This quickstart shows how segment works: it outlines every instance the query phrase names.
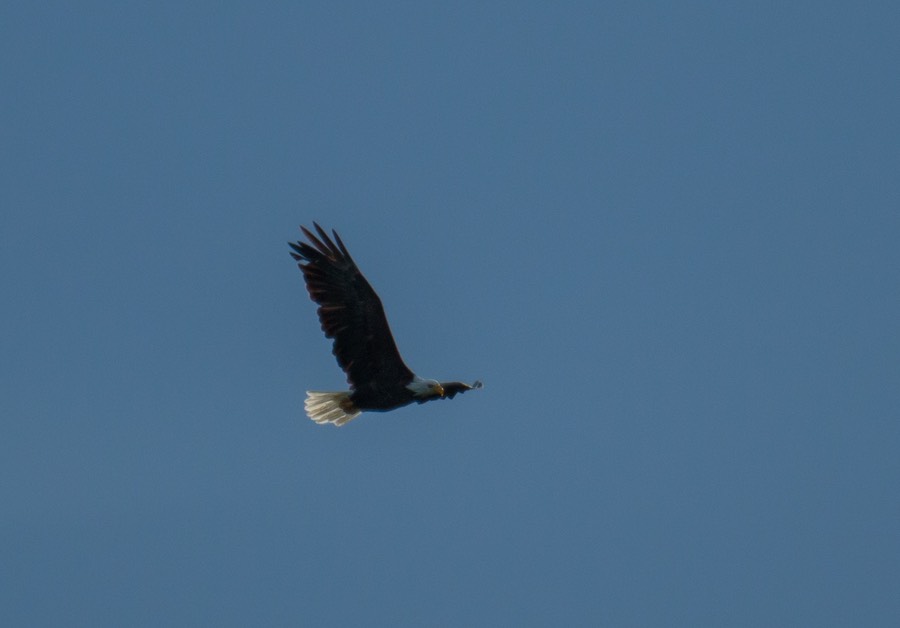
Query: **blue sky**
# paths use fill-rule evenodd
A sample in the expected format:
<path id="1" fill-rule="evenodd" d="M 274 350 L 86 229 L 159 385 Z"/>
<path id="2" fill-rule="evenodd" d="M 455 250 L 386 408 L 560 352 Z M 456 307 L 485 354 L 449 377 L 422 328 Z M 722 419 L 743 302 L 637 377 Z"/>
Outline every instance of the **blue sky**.
<path id="1" fill-rule="evenodd" d="M 0 383 L 0 556 L 0 611 L 5 625 L 127 626 L 370 625 L 895 626 L 900 618 L 900 333 L 900 73 L 900 12 L 893 3 L 224 3 L 11 3 L 0 8 L 0 221 Z M 485 381 L 485 389 L 446 401 L 361 417 L 343 429 L 315 425 L 302 415 L 304 391 L 345 386 L 285 244 L 314 219 L 338 231 L 383 300 L 403 357 L 423 377 Z"/>

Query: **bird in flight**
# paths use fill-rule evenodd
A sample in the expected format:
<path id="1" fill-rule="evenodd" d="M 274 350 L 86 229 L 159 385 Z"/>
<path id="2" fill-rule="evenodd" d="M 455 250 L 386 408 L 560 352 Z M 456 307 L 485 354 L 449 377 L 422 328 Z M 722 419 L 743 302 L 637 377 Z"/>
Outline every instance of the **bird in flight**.
<path id="1" fill-rule="evenodd" d="M 307 416 L 317 423 L 342 426 L 366 411 L 389 411 L 415 402 L 422 403 L 435 399 L 453 398 L 456 394 L 483 387 L 479 380 L 470 385 L 462 382 L 442 382 L 418 377 L 406 366 L 397 349 L 379 297 L 357 267 L 337 232 L 332 230 L 333 240 L 317 223 L 313 223 L 318 236 L 301 225 L 301 229 L 308 241 L 290 242 L 291 255 L 298 263 L 311 298 L 318 306 L 318 317 L 326 337 L 333 339 L 333 352 L 350 385 L 350 391 L 328 392 L 307 391 L 305 406 Z"/>

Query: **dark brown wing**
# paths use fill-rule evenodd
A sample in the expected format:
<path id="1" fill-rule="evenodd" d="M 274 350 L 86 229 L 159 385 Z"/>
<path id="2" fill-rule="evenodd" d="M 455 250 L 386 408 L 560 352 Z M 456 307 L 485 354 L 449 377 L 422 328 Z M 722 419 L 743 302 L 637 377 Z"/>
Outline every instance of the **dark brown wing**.
<path id="1" fill-rule="evenodd" d="M 404 363 L 398 351 L 378 296 L 358 269 L 336 231 L 332 231 L 334 240 L 315 222 L 317 237 L 301 225 L 302 230 L 309 242 L 288 243 L 293 250 L 291 254 L 302 271 L 310 297 L 319 305 L 317 314 L 326 337 L 334 339 L 333 352 L 340 366 L 347 375 L 348 383 L 356 390 L 386 391 L 404 386 L 413 380 L 413 374 Z"/>

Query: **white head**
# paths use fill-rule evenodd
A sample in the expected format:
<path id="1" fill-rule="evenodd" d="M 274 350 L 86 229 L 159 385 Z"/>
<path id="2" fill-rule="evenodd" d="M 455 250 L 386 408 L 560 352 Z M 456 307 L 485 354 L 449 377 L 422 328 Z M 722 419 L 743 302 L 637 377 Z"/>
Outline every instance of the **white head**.
<path id="1" fill-rule="evenodd" d="M 444 389 L 438 381 L 429 379 L 423 379 L 415 375 L 413 381 L 408 384 L 406 388 L 413 392 L 414 396 L 418 398 L 435 397 L 443 397 L 444 393 Z"/>

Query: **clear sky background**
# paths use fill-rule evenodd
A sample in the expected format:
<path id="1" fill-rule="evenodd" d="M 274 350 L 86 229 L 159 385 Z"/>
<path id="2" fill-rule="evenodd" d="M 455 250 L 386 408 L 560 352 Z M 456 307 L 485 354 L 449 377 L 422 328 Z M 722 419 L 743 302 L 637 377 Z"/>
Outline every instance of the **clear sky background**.
<path id="1" fill-rule="evenodd" d="M 640 626 L 897 626 L 900 618 L 900 10 L 893 2 L 629 2 L 560 3 L 93 3 L 5 2 L 0 10 L 0 281 L 0 618 L 6 626 L 581 625 Z M 383 300 L 402 353 L 421 377 L 485 381 L 484 390 L 387 414 L 365 414 L 344 429 L 314 425 L 302 412 L 305 390 L 346 387 L 285 243 L 313 220 L 337 229 Z"/>

